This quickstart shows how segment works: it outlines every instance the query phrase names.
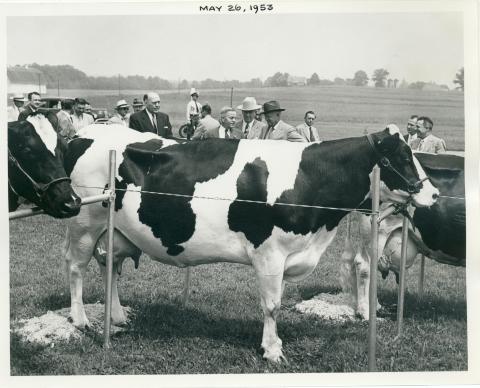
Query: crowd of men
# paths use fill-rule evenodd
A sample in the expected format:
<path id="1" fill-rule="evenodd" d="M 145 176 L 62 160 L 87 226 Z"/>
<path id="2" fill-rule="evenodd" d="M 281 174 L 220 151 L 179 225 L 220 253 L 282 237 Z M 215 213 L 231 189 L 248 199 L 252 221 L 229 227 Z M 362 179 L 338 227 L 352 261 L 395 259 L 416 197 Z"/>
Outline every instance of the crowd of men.
<path id="1" fill-rule="evenodd" d="M 202 105 L 198 100 L 199 92 L 193 87 L 190 92 L 191 99 L 187 104 L 186 119 L 191 130 L 188 134 L 188 139 L 199 140 L 211 138 L 238 139 L 260 139 L 283 140 L 298 142 L 313 142 L 322 140 L 319 131 L 313 125 L 316 118 L 314 111 L 310 110 L 305 113 L 303 122 L 295 127 L 282 121 L 281 115 L 284 110 L 278 101 L 272 100 L 259 105 L 254 97 L 246 97 L 241 104 L 235 108 L 226 105 L 220 111 L 218 120 L 212 116 L 212 107 L 207 103 Z M 116 103 L 114 115 L 103 122 L 107 124 L 120 124 L 141 132 L 152 132 L 167 138 L 173 136 L 169 115 L 160 111 L 160 98 L 157 92 L 148 92 L 143 97 L 143 101 L 136 98 L 132 101 L 133 112 L 130 114 L 130 106 L 124 98 Z M 81 129 L 95 122 L 89 102 L 82 98 L 76 98 L 72 100 L 62 100 L 61 109 L 57 114 L 59 126 L 59 133 L 68 140 L 79 134 Z M 429 117 L 412 115 L 407 123 L 407 134 L 403 137 L 413 150 L 434 153 L 446 152 L 445 141 L 432 134 L 433 122 Z M 16 95 L 12 98 L 13 102 L 8 111 L 9 121 L 25 120 L 28 115 L 33 114 L 42 106 L 40 93 L 32 92 L 28 94 L 28 102 L 26 106 L 23 95 Z M 241 117 L 237 117 L 237 110 L 241 112 Z"/>

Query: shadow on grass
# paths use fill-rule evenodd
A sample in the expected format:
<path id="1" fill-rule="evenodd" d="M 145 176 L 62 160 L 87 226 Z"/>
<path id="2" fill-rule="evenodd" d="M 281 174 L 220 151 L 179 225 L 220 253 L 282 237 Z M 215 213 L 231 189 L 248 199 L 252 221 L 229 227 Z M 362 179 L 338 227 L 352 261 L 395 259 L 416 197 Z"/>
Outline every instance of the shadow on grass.
<path id="1" fill-rule="evenodd" d="M 339 286 L 325 285 L 312 285 L 308 286 L 298 287 L 298 290 L 302 300 L 306 300 L 310 299 L 319 294 L 325 293 L 330 294 L 337 294 L 341 292 L 341 288 Z"/>
<path id="2" fill-rule="evenodd" d="M 14 376 L 25 375 L 24 371 L 28 370 L 28 375 L 44 375 L 46 370 L 50 367 L 48 359 L 43 357 L 45 347 L 40 345 L 36 345 L 22 341 L 18 334 L 12 333 L 10 337 L 10 359 L 11 375 Z"/>

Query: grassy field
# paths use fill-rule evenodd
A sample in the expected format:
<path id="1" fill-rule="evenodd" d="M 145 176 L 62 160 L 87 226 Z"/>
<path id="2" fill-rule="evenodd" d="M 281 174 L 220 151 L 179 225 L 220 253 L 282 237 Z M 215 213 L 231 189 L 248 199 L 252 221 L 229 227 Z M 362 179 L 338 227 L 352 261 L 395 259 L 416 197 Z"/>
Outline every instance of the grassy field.
<path id="1" fill-rule="evenodd" d="M 131 261 L 125 263 L 119 287 L 122 303 L 133 308 L 135 315 L 127 332 L 113 337 L 113 349 L 107 358 L 102 350 L 103 338 L 89 331 L 84 341 L 67 344 L 56 343 L 54 348 L 24 344 L 15 334 L 11 336 L 11 375 L 180 374 L 217 373 L 259 373 L 352 372 L 367 371 L 367 341 L 368 323 L 363 321 L 335 323 L 299 313 L 292 306 L 321 292 L 335 293 L 339 291 L 339 262 L 345 230 L 343 222 L 336 237 L 312 276 L 297 285 L 287 285 L 278 322 L 279 334 L 283 341 L 288 364 L 272 365 L 264 361 L 260 349 L 263 322 L 253 268 L 231 264 L 218 264 L 193 268 L 192 296 L 186 308 L 181 307 L 178 300 L 182 290 L 183 270 L 154 262 L 142 256 L 139 269 L 135 270 Z M 467 369 L 467 339 L 465 270 L 438 264 L 427 259 L 426 272 L 425 299 L 417 300 L 416 289 L 419 266 L 415 263 L 407 275 L 407 286 L 404 337 L 400 342 L 391 343 L 396 331 L 394 315 L 378 322 L 378 367 L 380 371 L 447 371 Z M 64 276 L 62 250 L 66 222 L 40 216 L 11 222 L 10 291 L 10 308 L 11 320 L 40 316 L 48 311 L 70 306 L 69 291 Z M 96 264 L 92 261 L 87 270 L 84 289 L 84 303 L 103 302 L 103 284 Z M 391 275 L 386 281 L 379 279 L 379 301 L 391 308 L 397 297 L 394 279 Z"/>
<path id="2" fill-rule="evenodd" d="M 303 122 L 304 113 L 308 110 L 314 110 L 317 114 L 316 124 L 325 140 L 361 135 L 366 128 L 371 132 L 381 130 L 389 123 L 396 123 L 402 131 L 406 129 L 406 121 L 413 114 L 430 116 L 434 122 L 434 134 L 445 139 L 449 150 L 464 150 L 464 106 L 463 93 L 453 91 L 449 92 L 439 91 L 421 91 L 409 89 L 388 89 L 327 86 L 323 87 L 294 87 L 282 88 L 234 89 L 233 106 L 239 105 L 245 96 L 255 96 L 259 104 L 272 99 L 277 99 L 286 110 L 283 114 L 283 120 L 293 125 L 297 125 Z M 60 95 L 71 96 L 84 96 L 96 107 L 102 107 L 112 111 L 117 100 L 124 97 L 131 103 L 134 97 L 142 97 L 143 91 L 124 91 L 120 97 L 116 91 L 62 90 Z M 185 110 L 189 99 L 187 90 L 163 92 L 161 96 L 161 110 L 169 114 L 174 129 L 178 129 L 185 121 Z M 213 109 L 213 116 L 217 116 L 222 107 L 230 104 L 230 89 L 226 90 L 201 90 L 200 103 L 209 102 Z"/>

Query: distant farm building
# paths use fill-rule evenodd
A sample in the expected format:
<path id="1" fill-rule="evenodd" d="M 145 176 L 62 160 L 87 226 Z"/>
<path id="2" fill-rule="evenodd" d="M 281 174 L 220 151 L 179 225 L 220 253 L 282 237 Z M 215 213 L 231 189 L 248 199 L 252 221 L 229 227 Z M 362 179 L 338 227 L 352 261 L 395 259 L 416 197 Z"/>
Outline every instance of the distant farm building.
<path id="1" fill-rule="evenodd" d="M 47 90 L 45 77 L 41 71 L 34 68 L 21 66 L 7 67 L 7 94 L 16 94 L 20 93 L 25 95 L 30 92 L 35 91 L 39 92 L 42 94 L 46 94 Z"/>
<path id="2" fill-rule="evenodd" d="M 307 83 L 307 79 L 306 77 L 296 76 L 289 75 L 287 81 L 288 86 L 305 86 Z"/>

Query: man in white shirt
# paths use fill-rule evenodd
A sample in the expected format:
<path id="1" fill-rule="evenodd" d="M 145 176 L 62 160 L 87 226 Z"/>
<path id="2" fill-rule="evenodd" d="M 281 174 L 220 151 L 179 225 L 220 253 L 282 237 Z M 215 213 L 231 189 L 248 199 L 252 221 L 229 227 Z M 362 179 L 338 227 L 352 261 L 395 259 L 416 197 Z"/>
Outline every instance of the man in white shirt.
<path id="1" fill-rule="evenodd" d="M 319 133 L 317 129 L 313 125 L 314 121 L 317 117 L 313 111 L 308 111 L 305 113 L 304 120 L 305 122 L 301 124 L 296 127 L 297 132 L 305 138 L 307 142 L 311 142 L 320 141 Z"/>
<path id="2" fill-rule="evenodd" d="M 197 92 L 195 88 L 191 88 L 190 94 L 191 98 L 191 101 L 187 104 L 186 117 L 187 122 L 190 122 L 191 116 L 193 114 L 200 114 L 201 112 L 202 105 L 198 102 L 199 93 Z"/>
<path id="3" fill-rule="evenodd" d="M 8 122 L 17 121 L 20 113 L 23 109 L 26 100 L 23 95 L 24 94 L 17 94 L 12 97 L 13 105 L 7 107 L 7 112 Z"/>
<path id="4" fill-rule="evenodd" d="M 255 97 L 246 97 L 243 101 L 241 105 L 237 106 L 237 109 L 241 110 L 243 119 L 236 124 L 236 127 L 243 133 L 243 137 L 247 139 L 256 139 L 260 138 L 262 131 L 266 125 L 266 124 L 260 121 L 256 120 L 256 114 L 257 110 L 263 108 L 257 104 Z"/>
<path id="5" fill-rule="evenodd" d="M 19 113 L 18 120 L 19 121 L 21 121 L 26 120 L 29 115 L 37 112 L 39 108 L 43 105 L 40 94 L 37 92 L 31 92 L 27 94 L 28 98 L 28 103 L 23 110 Z"/>
<path id="6" fill-rule="evenodd" d="M 79 130 L 85 127 L 94 123 L 94 119 L 92 115 L 85 113 L 86 100 L 82 98 L 75 98 L 74 107 L 74 112 L 71 117 L 72 117 L 72 123 L 76 134 L 78 134 Z"/>
<path id="7" fill-rule="evenodd" d="M 407 131 L 407 134 L 403 136 L 405 140 L 410 147 L 411 147 L 413 142 L 417 139 L 417 125 L 416 127 L 418 116 L 413 114 L 407 122 L 407 128 L 406 126 Z"/>
<path id="8" fill-rule="evenodd" d="M 129 104 L 123 99 L 118 101 L 115 108 L 116 112 L 113 117 L 112 116 L 109 120 L 109 124 L 110 123 L 120 124 L 124 126 L 129 127 Z"/>
<path id="9" fill-rule="evenodd" d="M 204 139 L 211 138 L 234 139 L 243 139 L 243 134 L 239 128 L 235 128 L 236 118 L 236 111 L 232 108 L 227 106 L 221 109 L 220 116 L 220 127 L 212 129 L 206 131 L 202 138 Z"/>

